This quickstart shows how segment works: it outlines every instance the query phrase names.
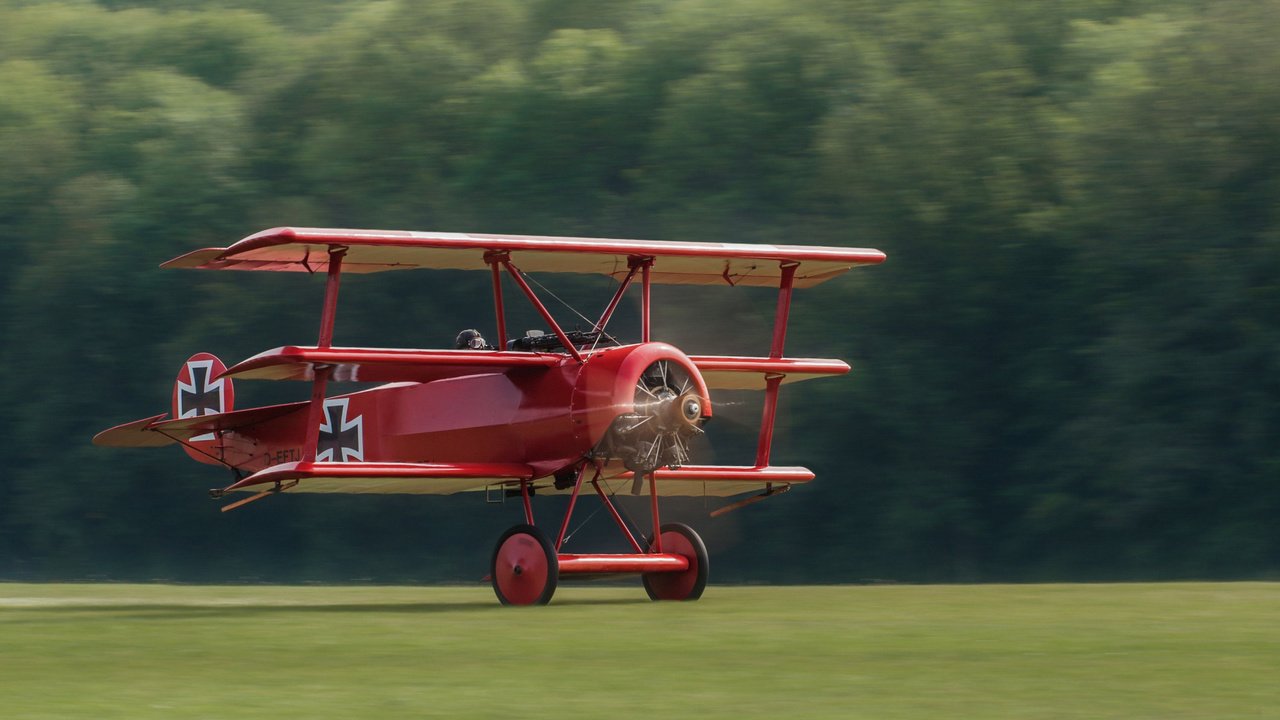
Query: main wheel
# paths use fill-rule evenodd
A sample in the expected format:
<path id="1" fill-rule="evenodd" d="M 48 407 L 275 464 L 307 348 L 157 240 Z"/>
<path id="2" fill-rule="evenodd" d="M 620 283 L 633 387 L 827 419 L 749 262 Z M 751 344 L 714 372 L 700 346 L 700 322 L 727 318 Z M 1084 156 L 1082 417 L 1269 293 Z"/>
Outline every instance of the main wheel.
<path id="1" fill-rule="evenodd" d="M 500 602 L 505 605 L 546 605 L 556 590 L 558 579 L 558 558 L 555 550 L 548 538 L 533 525 L 519 524 L 505 531 L 497 542 L 491 562 L 491 576 L 493 588 Z"/>
<path id="2" fill-rule="evenodd" d="M 661 526 L 661 540 L 663 553 L 682 555 L 689 559 L 689 569 L 679 572 L 648 573 L 641 576 L 644 587 L 651 600 L 697 600 L 702 595 L 707 582 L 709 566 L 708 553 L 702 540 L 692 528 L 680 523 L 669 523 Z"/>

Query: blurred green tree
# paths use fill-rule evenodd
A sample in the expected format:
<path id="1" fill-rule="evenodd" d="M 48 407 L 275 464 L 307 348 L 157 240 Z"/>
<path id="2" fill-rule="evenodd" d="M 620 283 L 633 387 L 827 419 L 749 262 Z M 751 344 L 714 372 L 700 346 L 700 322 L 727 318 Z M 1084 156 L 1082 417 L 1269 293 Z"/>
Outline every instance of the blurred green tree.
<path id="1" fill-rule="evenodd" d="M 829 0 L 654 0 L 643 2 L 186 2 L 0 2 L 0 163 L 0 399 L 10 451 L 0 484 L 0 577 L 332 578 L 465 578 L 505 520 L 456 498 L 435 503 L 299 498 L 220 518 L 191 485 L 201 472 L 164 453 L 106 454 L 86 444 L 95 430 L 168 405 L 170 372 L 190 353 L 204 348 L 234 359 L 276 344 L 312 340 L 320 279 L 157 272 L 158 261 L 272 225 L 330 225 L 881 246 L 891 262 L 797 296 L 789 352 L 851 359 L 855 376 L 784 392 L 777 461 L 812 465 L 820 481 L 766 505 L 705 523 L 721 573 L 733 578 L 962 580 L 1260 576 L 1280 569 L 1276 437 L 1280 428 L 1280 221 L 1279 1 L 1138 0 L 833 2 Z M 483 278 L 407 273 L 349 282 L 337 334 L 351 344 L 436 345 L 489 317 Z M 699 352 L 760 352 L 767 340 L 771 292 L 659 289 L 661 335 Z M 717 415 L 718 460 L 750 454 L 759 398 L 739 397 Z M 603 287 L 567 278 L 561 294 L 577 303 Z M 289 387 L 256 387 L 242 401 L 288 399 Z M 675 512 L 701 518 L 697 502 Z"/>

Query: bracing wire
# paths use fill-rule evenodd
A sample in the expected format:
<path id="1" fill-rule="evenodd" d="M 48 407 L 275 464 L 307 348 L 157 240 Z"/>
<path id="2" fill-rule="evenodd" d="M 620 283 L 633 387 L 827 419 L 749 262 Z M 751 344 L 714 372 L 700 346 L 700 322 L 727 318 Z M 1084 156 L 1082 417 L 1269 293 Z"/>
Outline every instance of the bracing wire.
<path id="1" fill-rule="evenodd" d="M 545 293 L 557 301 L 585 322 L 594 326 L 594 322 L 588 318 L 541 283 L 536 278 L 522 270 L 520 274 L 539 287 Z"/>
<path id="2" fill-rule="evenodd" d="M 591 327 L 595 326 L 596 321 L 589 319 L 566 301 L 561 298 L 531 275 L 520 269 L 520 274 L 531 282 L 552 298 L 558 302 Z M 602 330 L 592 346 L 593 350 L 597 347 L 601 339 L 606 337 L 615 344 L 622 345 L 617 339 Z"/>

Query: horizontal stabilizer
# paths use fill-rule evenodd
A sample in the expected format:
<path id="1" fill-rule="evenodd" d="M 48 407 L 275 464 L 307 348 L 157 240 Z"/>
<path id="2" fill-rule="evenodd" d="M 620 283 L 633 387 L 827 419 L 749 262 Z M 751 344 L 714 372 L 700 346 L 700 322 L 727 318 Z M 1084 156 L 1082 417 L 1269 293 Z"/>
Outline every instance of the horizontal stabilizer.
<path id="1" fill-rule="evenodd" d="M 103 431 L 93 438 L 94 444 L 102 446 L 129 447 L 160 447 L 211 432 L 233 430 L 279 418 L 307 407 L 310 403 L 304 401 L 293 403 L 204 415 L 181 419 L 165 420 L 166 413 L 128 423 Z"/>
<path id="2" fill-rule="evenodd" d="M 94 436 L 92 441 L 94 445 L 116 447 L 159 447 L 172 444 L 176 441 L 152 430 L 156 423 L 167 417 L 167 413 L 163 413 L 123 424 L 103 431 Z"/>
<path id="3" fill-rule="evenodd" d="M 228 412 L 160 422 L 153 426 L 152 430 L 159 431 L 185 439 L 192 436 L 219 431 L 235 430 L 279 418 L 306 408 L 310 403 L 305 401 L 245 409 Z"/>
<path id="4" fill-rule="evenodd" d="M 367 382 L 392 382 L 399 381 L 428 382 L 437 379 L 490 372 L 499 372 L 513 368 L 543 368 L 555 366 L 563 360 L 563 355 L 542 353 L 475 350 L 434 350 L 284 346 L 260 353 L 229 368 L 222 376 L 241 379 L 292 380 L 314 380 L 316 365 L 333 366 L 333 380 Z"/>
<path id="5" fill-rule="evenodd" d="M 491 253 L 508 253 L 515 264 L 526 272 L 560 272 L 608 275 L 620 279 L 628 274 L 632 258 L 652 258 L 651 282 L 669 284 L 779 286 L 782 265 L 796 265 L 794 287 L 811 287 L 858 266 L 882 263 L 886 255 L 875 249 L 810 246 L 478 234 L 403 231 L 280 227 L 256 233 L 226 248 L 204 248 L 166 262 L 161 267 L 326 273 L 329 247 L 346 247 L 341 271 L 349 274 L 416 268 L 490 270 L 485 257 Z"/>
<path id="6" fill-rule="evenodd" d="M 227 487 L 225 491 L 262 489 L 263 485 L 298 481 L 288 492 L 395 494 L 450 494 L 471 490 L 483 490 L 486 486 L 530 478 L 534 472 L 529 466 L 516 463 L 391 463 L 366 462 L 289 462 L 264 469 Z"/>
<path id="7" fill-rule="evenodd" d="M 762 390 L 766 388 L 766 381 L 769 376 L 781 376 L 781 384 L 822 377 L 843 375 L 849 372 L 850 366 L 841 360 L 833 359 L 710 356 L 689 356 L 691 360 L 701 373 L 709 389 L 746 390 Z"/>

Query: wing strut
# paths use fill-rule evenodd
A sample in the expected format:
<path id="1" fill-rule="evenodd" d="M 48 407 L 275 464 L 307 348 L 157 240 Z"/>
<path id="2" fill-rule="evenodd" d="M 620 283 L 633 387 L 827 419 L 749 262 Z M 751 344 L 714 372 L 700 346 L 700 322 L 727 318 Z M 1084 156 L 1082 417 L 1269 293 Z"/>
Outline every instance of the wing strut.
<path id="1" fill-rule="evenodd" d="M 799 263 L 783 262 L 781 266 L 781 278 L 770 355 L 770 359 L 780 359 L 783 355 L 795 274 Z M 756 459 L 756 468 L 769 467 L 772 439 L 776 415 L 779 387 L 784 376 L 780 374 L 771 374 L 766 376 L 766 385 L 761 427 L 759 432 Z"/>
<path id="2" fill-rule="evenodd" d="M 506 349 L 507 337 L 506 323 L 501 281 L 501 272 L 498 266 L 499 262 L 498 255 L 487 253 L 484 260 L 490 265 L 492 278 L 498 341 L 497 350 L 502 351 Z"/>
<path id="3" fill-rule="evenodd" d="M 324 302 L 317 346 L 321 349 L 328 349 L 332 344 L 342 263 L 347 250 L 345 246 L 330 246 Z M 310 402 L 303 453 L 303 459 L 313 462 L 317 460 L 318 445 L 327 383 L 333 373 L 333 365 L 316 366 Z"/>
<path id="4" fill-rule="evenodd" d="M 621 530 L 636 553 L 639 554 L 646 552 L 640 547 L 633 534 L 613 504 L 609 497 L 599 485 L 599 477 L 598 475 L 591 481 L 592 485 L 604 506 L 608 511 L 615 523 Z"/>
<path id="5" fill-rule="evenodd" d="M 329 258 L 324 302 L 321 319 L 318 346 L 326 349 L 332 345 L 333 328 L 335 319 L 342 261 L 349 248 L 342 246 L 331 246 L 329 252 Z"/>
<path id="6" fill-rule="evenodd" d="M 642 272 L 642 342 L 650 342 L 651 338 L 651 268 L 653 264 L 653 258 L 645 258 L 640 261 Z"/>
<path id="7" fill-rule="evenodd" d="M 548 325 L 559 339 L 565 350 L 580 364 L 584 362 L 582 355 L 551 314 L 522 277 L 519 270 L 510 261 L 509 252 L 487 254 L 488 261 L 501 263 Z"/>
<path id="8" fill-rule="evenodd" d="M 630 264 L 629 271 L 622 281 L 610 302 L 593 328 L 593 331 L 603 333 L 607 325 L 618 305 L 632 281 L 639 266 L 633 258 Z"/>

